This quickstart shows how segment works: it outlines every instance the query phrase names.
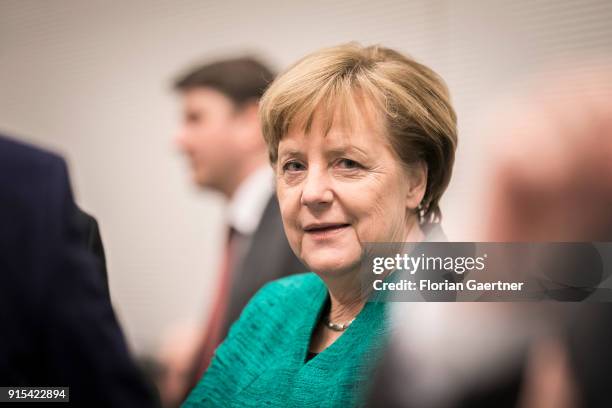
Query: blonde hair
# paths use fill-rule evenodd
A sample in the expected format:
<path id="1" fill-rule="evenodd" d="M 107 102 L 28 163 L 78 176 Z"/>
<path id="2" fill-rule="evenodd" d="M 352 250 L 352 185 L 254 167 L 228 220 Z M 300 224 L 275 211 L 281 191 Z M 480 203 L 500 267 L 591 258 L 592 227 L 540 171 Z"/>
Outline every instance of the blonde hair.
<path id="1" fill-rule="evenodd" d="M 355 42 L 315 51 L 301 59 L 275 80 L 265 93 L 260 102 L 260 113 L 263 134 L 269 150 L 270 162 L 276 164 L 279 143 L 291 126 L 302 126 L 307 133 L 310 129 L 316 112 L 326 112 L 325 129 L 329 131 L 338 108 L 344 109 L 344 118 L 355 117 L 350 114 L 356 107 L 357 100 L 363 100 L 375 107 L 384 123 L 384 127 L 393 150 L 406 168 L 420 161 L 425 163 L 428 171 L 426 192 L 418 210 L 421 222 L 438 222 L 441 216 L 438 202 L 450 181 L 457 142 L 456 115 L 450 103 L 448 90 L 443 80 L 429 68 L 391 49 L 377 45 L 364 47 Z"/>

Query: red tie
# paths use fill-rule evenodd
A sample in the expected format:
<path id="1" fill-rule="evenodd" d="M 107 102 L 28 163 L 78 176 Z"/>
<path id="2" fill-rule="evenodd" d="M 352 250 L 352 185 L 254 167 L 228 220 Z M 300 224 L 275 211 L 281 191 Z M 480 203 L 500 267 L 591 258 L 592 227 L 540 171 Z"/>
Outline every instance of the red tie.
<path id="1" fill-rule="evenodd" d="M 223 339 L 221 337 L 231 289 L 233 255 L 235 250 L 236 240 L 236 229 L 229 227 L 227 233 L 227 237 L 220 272 L 218 289 L 212 311 L 203 340 L 203 345 L 200 352 L 197 356 L 199 365 L 196 374 L 196 382 L 199 380 L 208 367 L 212 359 L 214 352 Z"/>

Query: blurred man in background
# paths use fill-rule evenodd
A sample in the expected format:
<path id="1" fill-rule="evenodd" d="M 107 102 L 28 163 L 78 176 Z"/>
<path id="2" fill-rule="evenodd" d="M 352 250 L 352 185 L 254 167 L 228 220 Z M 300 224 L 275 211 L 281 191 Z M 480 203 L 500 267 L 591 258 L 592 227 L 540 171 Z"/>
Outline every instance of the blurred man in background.
<path id="1" fill-rule="evenodd" d="M 215 349 L 227 334 L 230 326 L 238 317 L 242 309 L 258 289 L 269 281 L 291 274 L 305 271 L 304 267 L 295 257 L 286 240 L 275 195 L 273 173 L 268 161 L 267 150 L 261 133 L 258 112 L 259 99 L 274 76 L 269 68 L 253 58 L 244 57 L 213 62 L 193 69 L 176 81 L 175 86 L 182 100 L 183 122 L 176 141 L 191 163 L 193 181 L 200 187 L 221 193 L 228 200 L 224 251 L 221 268 L 215 288 L 210 317 L 200 333 L 202 341 L 198 341 L 191 367 L 167 367 L 166 370 L 188 369 L 185 385 L 180 395 L 167 395 L 166 402 L 170 406 L 182 400 L 207 368 Z M 181 344 L 175 344 L 178 350 L 186 344 L 183 330 Z M 165 387 L 162 382 L 160 389 L 163 396 Z"/>

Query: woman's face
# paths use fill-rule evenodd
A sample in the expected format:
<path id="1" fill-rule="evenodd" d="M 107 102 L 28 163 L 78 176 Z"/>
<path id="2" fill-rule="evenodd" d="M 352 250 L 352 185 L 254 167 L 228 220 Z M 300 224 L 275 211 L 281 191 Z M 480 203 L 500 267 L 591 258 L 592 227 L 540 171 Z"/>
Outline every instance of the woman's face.
<path id="1" fill-rule="evenodd" d="M 416 220 L 414 210 L 422 198 L 421 186 L 415 186 L 393 151 L 381 126 L 373 126 L 375 120 L 368 120 L 365 114 L 351 119 L 351 127 L 333 125 L 328 133 L 324 133 L 320 114 L 316 114 L 309 134 L 300 129 L 290 129 L 280 142 L 276 167 L 277 191 L 284 226 L 290 245 L 298 257 L 313 271 L 323 274 L 332 274 L 355 270 L 361 258 L 364 243 L 404 241 L 409 228 Z"/>

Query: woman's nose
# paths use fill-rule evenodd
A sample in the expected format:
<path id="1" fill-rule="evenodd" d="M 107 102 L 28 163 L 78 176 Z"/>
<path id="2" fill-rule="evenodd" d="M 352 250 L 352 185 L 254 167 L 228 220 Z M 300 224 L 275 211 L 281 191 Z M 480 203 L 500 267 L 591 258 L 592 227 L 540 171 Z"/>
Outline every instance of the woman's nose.
<path id="1" fill-rule="evenodd" d="M 311 167 L 308 172 L 303 187 L 301 199 L 301 204 L 310 207 L 317 207 L 324 206 L 332 202 L 333 198 L 333 193 L 330 188 L 329 175 L 323 169 L 319 169 L 316 167 Z"/>

